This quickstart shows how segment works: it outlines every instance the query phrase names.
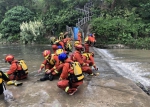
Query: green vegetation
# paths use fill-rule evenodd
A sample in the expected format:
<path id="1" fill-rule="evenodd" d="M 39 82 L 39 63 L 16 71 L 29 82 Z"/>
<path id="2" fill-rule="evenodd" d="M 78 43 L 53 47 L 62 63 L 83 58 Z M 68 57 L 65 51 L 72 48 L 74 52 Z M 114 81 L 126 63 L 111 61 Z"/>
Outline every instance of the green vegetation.
<path id="1" fill-rule="evenodd" d="M 66 31 L 66 25 L 73 27 L 75 26 L 78 19 L 83 17 L 83 15 L 74 9 L 77 7 L 82 9 L 89 0 L 29 0 L 31 1 L 23 0 L 12 0 L 14 1 L 6 0 L 1 0 L 0 3 L 0 41 L 5 40 L 11 42 L 19 41 L 23 43 L 49 43 L 48 37 L 52 36 L 52 32 L 54 32 L 53 36 L 57 36 L 61 32 Z M 150 36 L 150 0 L 104 0 L 103 2 L 99 0 L 92 0 L 94 4 L 94 7 L 90 9 L 93 13 L 92 20 L 90 23 L 92 26 L 92 31 L 90 32 L 95 32 L 97 41 L 100 44 L 114 44 L 119 43 L 123 44 L 128 45 L 134 48 L 150 49 L 149 43 L 150 43 L 149 34 Z"/>
<path id="2" fill-rule="evenodd" d="M 9 10 L 5 13 L 5 16 L 2 22 L 1 23 L 1 33 L 3 34 L 2 38 L 6 38 L 9 40 L 7 41 L 12 41 L 18 39 L 19 35 L 17 34 L 20 33 L 20 24 L 25 21 L 28 21 L 33 19 L 33 13 L 28 9 L 21 6 L 17 6 Z"/>
<path id="3" fill-rule="evenodd" d="M 37 42 L 39 43 L 43 40 L 44 36 L 43 38 L 44 28 L 43 23 L 41 20 L 40 22 L 38 21 L 31 22 L 31 20 L 29 23 L 25 22 L 26 23 L 23 22 L 20 26 L 20 30 L 21 30 L 20 34 L 20 38 L 24 44 L 27 44 L 28 42 L 30 43 Z"/>
<path id="4" fill-rule="evenodd" d="M 136 0 L 132 0 L 126 1 L 120 0 L 108 0 L 108 4 L 107 8 L 102 9 L 98 9 L 98 8 L 92 10 L 96 11 L 100 10 L 102 12 L 98 13 L 102 16 L 101 17 L 95 18 L 93 18 L 92 23 L 92 32 L 95 32 L 97 36 L 97 39 L 100 44 L 117 44 L 119 43 L 127 45 L 134 48 L 149 49 L 150 49 L 150 44 L 149 46 L 150 41 L 149 37 L 150 33 L 150 10 L 149 8 L 150 4 L 150 0 L 142 0 L 144 1 Z M 96 15 L 98 16 L 97 12 L 96 14 Z"/>

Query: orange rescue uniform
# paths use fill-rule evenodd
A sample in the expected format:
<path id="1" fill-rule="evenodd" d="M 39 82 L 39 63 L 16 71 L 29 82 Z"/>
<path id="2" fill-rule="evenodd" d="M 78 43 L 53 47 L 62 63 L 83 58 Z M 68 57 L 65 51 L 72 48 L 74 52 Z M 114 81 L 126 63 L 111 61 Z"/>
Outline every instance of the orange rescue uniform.
<path id="1" fill-rule="evenodd" d="M 81 85 L 82 83 L 83 85 L 83 80 L 82 80 L 78 82 L 73 82 L 70 88 L 68 77 L 68 75 L 73 74 L 74 74 L 74 72 L 72 68 L 71 67 L 70 62 L 74 62 L 68 58 L 67 58 L 63 64 L 62 72 L 60 76 L 60 81 L 58 81 L 57 86 L 62 89 L 67 93 L 69 94 L 72 93 L 77 90 L 77 87 Z"/>
<path id="2" fill-rule="evenodd" d="M 73 54 L 72 56 L 72 60 L 75 61 L 79 62 L 81 66 L 83 72 L 90 74 L 92 74 L 92 70 L 88 65 L 88 64 L 84 62 L 82 57 L 81 52 L 76 50 Z"/>
<path id="3" fill-rule="evenodd" d="M 12 61 L 11 64 L 10 68 L 6 73 L 8 74 L 9 80 L 21 80 L 27 78 L 28 74 L 26 73 L 21 73 L 22 72 L 24 72 L 21 66 L 22 65 L 17 64 L 18 61 L 16 60 Z M 19 73 L 20 72 L 20 74 L 21 75 L 17 75 L 17 71 Z"/>

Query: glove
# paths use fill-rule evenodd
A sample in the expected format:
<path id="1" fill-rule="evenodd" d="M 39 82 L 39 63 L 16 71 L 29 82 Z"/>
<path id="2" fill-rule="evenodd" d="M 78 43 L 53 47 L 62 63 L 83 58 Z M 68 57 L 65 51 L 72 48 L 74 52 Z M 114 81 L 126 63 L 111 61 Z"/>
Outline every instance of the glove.
<path id="1" fill-rule="evenodd" d="M 39 74 L 41 71 L 41 67 L 38 71 Z"/>
<path id="2" fill-rule="evenodd" d="M 89 64 L 88 63 L 84 63 L 83 66 L 86 65 L 84 66 L 89 66 Z"/>
<path id="3" fill-rule="evenodd" d="M 51 70 L 49 70 L 44 73 L 49 74 L 51 73 Z"/>
<path id="4" fill-rule="evenodd" d="M 60 81 L 63 79 L 60 77 L 59 80 Z"/>

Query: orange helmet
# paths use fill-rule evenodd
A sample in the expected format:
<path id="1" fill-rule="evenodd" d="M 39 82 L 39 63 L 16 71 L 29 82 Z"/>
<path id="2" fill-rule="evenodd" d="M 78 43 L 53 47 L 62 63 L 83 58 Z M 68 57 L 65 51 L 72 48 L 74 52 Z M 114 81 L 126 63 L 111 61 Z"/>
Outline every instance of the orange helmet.
<path id="1" fill-rule="evenodd" d="M 83 51 L 84 49 L 82 45 L 76 45 L 75 48 L 76 50 Z"/>
<path id="2" fill-rule="evenodd" d="M 5 62 L 10 62 L 14 60 L 14 56 L 10 54 L 8 55 L 6 55 L 5 60 Z"/>
<path id="3" fill-rule="evenodd" d="M 50 50 L 44 50 L 43 55 L 46 60 L 51 54 Z"/>

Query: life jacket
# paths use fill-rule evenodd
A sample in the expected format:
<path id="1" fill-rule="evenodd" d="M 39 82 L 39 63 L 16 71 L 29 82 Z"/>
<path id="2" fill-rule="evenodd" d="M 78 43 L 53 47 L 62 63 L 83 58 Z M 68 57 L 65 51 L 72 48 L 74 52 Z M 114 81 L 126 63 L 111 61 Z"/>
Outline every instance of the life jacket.
<path id="1" fill-rule="evenodd" d="M 54 58 L 55 54 L 51 54 L 51 59 L 46 61 L 48 61 L 48 63 L 50 63 L 51 65 L 55 65 L 55 61 Z"/>
<path id="2" fill-rule="evenodd" d="M 59 45 L 59 40 L 56 40 L 56 42 L 55 40 L 53 44 Z"/>
<path id="3" fill-rule="evenodd" d="M 88 42 L 88 36 L 86 36 L 86 39 L 85 37 L 84 42 Z"/>
<path id="4" fill-rule="evenodd" d="M 94 45 L 95 45 L 96 40 L 94 39 L 96 38 L 87 36 L 84 41 L 85 43 L 93 46 Z"/>
<path id="5" fill-rule="evenodd" d="M 1 85 L 3 81 L 2 77 L 2 73 L 0 71 L 0 83 Z"/>
<path id="6" fill-rule="evenodd" d="M 65 47 L 67 51 L 71 51 L 72 50 L 72 46 L 70 42 L 71 41 L 67 41 L 66 45 L 65 46 Z"/>
<path id="7" fill-rule="evenodd" d="M 80 81 L 84 79 L 84 76 L 82 72 L 81 65 L 80 66 L 79 62 L 72 62 L 70 63 L 73 70 L 74 70 L 74 74 L 70 74 L 69 78 L 70 78 L 72 82 L 76 82 Z"/>
<path id="8" fill-rule="evenodd" d="M 59 37 L 59 41 L 60 40 L 64 39 L 64 35 L 60 35 Z"/>
<path id="9" fill-rule="evenodd" d="M 86 57 L 86 60 L 89 60 L 91 55 L 91 53 L 82 53 L 82 55 Z"/>

